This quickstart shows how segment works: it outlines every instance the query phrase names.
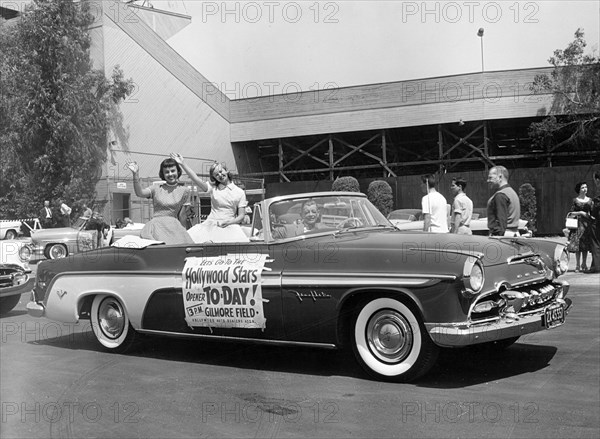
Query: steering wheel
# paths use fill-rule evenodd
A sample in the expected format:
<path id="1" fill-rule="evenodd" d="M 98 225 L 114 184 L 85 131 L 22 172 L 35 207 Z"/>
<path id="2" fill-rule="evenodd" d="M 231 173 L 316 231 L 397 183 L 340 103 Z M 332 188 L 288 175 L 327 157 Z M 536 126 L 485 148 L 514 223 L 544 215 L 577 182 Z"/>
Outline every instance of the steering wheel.
<path id="1" fill-rule="evenodd" d="M 363 221 L 358 218 L 354 217 L 350 217 L 340 223 L 338 226 L 339 229 L 350 228 L 356 228 L 364 226 L 363 225 Z"/>

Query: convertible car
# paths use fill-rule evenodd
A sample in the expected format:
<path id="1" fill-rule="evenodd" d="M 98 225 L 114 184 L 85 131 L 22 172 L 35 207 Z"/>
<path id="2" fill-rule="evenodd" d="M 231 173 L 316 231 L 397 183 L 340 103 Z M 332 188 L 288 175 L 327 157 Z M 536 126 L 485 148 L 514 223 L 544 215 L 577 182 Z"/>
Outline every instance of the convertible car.
<path id="1" fill-rule="evenodd" d="M 29 244 L 29 240 L 23 239 L 11 240 L 0 241 L 0 314 L 4 314 L 10 312 L 18 303 L 22 294 L 32 290 L 35 278 L 31 274 L 29 263 L 31 256 L 31 248 Z"/>
<path id="2" fill-rule="evenodd" d="M 110 351 L 123 352 L 130 348 L 140 334 L 269 343 L 281 345 L 352 349 L 357 362 L 377 380 L 412 381 L 427 372 L 435 362 L 440 347 L 460 347 L 485 343 L 501 349 L 515 342 L 520 336 L 561 326 L 570 307 L 569 284 L 557 278 L 568 270 L 568 254 L 562 244 L 530 239 L 463 236 L 398 231 L 361 193 L 322 192 L 284 196 L 263 200 L 255 205 L 249 242 L 209 243 L 186 245 L 167 245 L 128 236 L 106 247 L 62 259 L 39 263 L 36 281 L 27 309 L 30 315 L 67 323 L 88 319 L 99 345 Z M 300 213 L 307 202 L 318 205 L 317 223 L 310 226 Z"/>
<path id="3" fill-rule="evenodd" d="M 34 257 L 39 258 L 57 259 L 66 257 L 73 254 L 97 248 L 98 246 L 98 232 L 95 230 L 85 230 L 89 219 L 79 218 L 69 227 L 51 228 L 33 231 L 31 236 L 32 240 Z"/>
<path id="4" fill-rule="evenodd" d="M 117 229 L 113 227 L 106 228 L 103 233 L 91 228 L 90 219 L 86 218 L 80 217 L 69 227 L 52 228 L 40 230 L 33 230 L 31 233 L 34 257 L 38 258 L 57 259 L 64 258 L 71 255 L 104 246 L 126 235 L 139 235 L 144 224 L 135 224 L 128 228 L 121 229 Z M 99 233 L 103 235 L 98 237 Z"/>

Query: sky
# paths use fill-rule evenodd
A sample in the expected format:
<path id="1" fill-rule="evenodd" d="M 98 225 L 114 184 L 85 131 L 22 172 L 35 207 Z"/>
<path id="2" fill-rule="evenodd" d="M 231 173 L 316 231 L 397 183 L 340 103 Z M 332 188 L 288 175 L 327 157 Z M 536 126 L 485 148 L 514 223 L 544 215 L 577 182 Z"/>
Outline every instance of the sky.
<path id="1" fill-rule="evenodd" d="M 584 28 L 588 52 L 599 55 L 600 1 L 455 1 L 433 2 L 411 1 L 276 1 L 165 1 L 153 0 L 154 7 L 189 14 L 193 22 L 167 42 L 202 74 L 233 99 L 328 88 L 370 84 L 479 72 L 483 69 L 489 71 L 517 69 L 549 66 L 548 59 L 556 49 L 564 49 L 573 39 L 577 28 Z M 482 39 L 477 35 L 479 28 L 485 29 Z"/>
<path id="2" fill-rule="evenodd" d="M 530 1 L 503 0 L 493 1 L 466 0 L 462 1 L 344 0 L 268 0 L 248 1 L 156 0 L 137 0 L 138 5 L 151 2 L 154 8 L 191 15 L 192 23 L 166 41 L 206 78 L 215 84 L 232 99 L 250 98 L 256 96 L 437 77 L 477 72 L 484 71 L 508 70 L 549 66 L 548 59 L 556 49 L 564 49 L 572 41 L 577 28 L 584 28 L 588 53 L 598 55 L 600 48 L 600 0 Z M 28 3 L 32 0 L 0 0 L 0 3 Z M 483 38 L 476 36 L 480 28 L 484 29 Z"/>

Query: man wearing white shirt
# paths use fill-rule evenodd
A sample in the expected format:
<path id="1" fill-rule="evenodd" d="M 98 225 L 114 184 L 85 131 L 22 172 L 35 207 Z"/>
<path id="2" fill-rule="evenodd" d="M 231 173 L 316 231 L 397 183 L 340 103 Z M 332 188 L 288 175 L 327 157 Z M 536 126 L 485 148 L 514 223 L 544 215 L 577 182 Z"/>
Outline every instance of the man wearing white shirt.
<path id="1" fill-rule="evenodd" d="M 450 188 L 455 196 L 452 207 L 451 222 L 452 222 L 451 233 L 471 235 L 470 223 L 472 218 L 473 210 L 473 201 L 468 197 L 464 191 L 467 185 L 466 181 L 463 178 L 459 177 L 453 179 Z"/>
<path id="2" fill-rule="evenodd" d="M 437 233 L 448 233 L 447 204 L 445 197 L 436 190 L 437 181 L 433 175 L 429 174 L 421 177 L 422 181 L 422 187 L 423 191 L 426 195 L 422 198 L 422 209 L 424 220 L 423 231 Z"/>
<path id="3" fill-rule="evenodd" d="M 70 215 L 72 210 L 63 200 L 61 203 L 60 207 L 61 219 L 61 223 L 62 227 L 69 227 L 70 225 Z"/>

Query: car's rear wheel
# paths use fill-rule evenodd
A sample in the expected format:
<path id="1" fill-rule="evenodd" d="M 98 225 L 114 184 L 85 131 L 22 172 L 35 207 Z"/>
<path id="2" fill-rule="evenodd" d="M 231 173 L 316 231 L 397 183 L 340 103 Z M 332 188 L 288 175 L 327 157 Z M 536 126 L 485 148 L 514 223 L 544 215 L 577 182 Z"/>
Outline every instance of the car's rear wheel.
<path id="1" fill-rule="evenodd" d="M 136 333 L 130 323 L 126 310 L 121 302 L 116 297 L 105 295 L 98 295 L 93 299 L 91 310 L 91 319 L 92 329 L 98 341 L 103 347 L 112 352 L 123 353 L 130 349 L 136 340 Z"/>
<path id="2" fill-rule="evenodd" d="M 409 307 L 398 300 L 387 297 L 379 297 L 364 303 L 357 314 L 353 328 L 353 341 L 352 345 L 355 356 L 360 365 L 372 376 L 378 379 L 391 381 L 404 382 L 416 379 L 426 373 L 435 363 L 439 350 L 437 346 L 433 343 L 419 319 Z"/>
<path id="3" fill-rule="evenodd" d="M 68 256 L 68 252 L 67 247 L 63 244 L 51 244 L 46 250 L 46 255 L 48 259 L 57 259 L 64 258 Z"/>
<path id="4" fill-rule="evenodd" d="M 5 314 L 13 310 L 15 306 L 19 303 L 20 298 L 20 294 L 16 294 L 18 295 L 14 295 L 0 298 L 0 314 Z"/>
<path id="5" fill-rule="evenodd" d="M 5 235 L 5 239 L 9 240 L 14 239 L 17 237 L 17 233 L 13 230 L 8 230 Z"/>

